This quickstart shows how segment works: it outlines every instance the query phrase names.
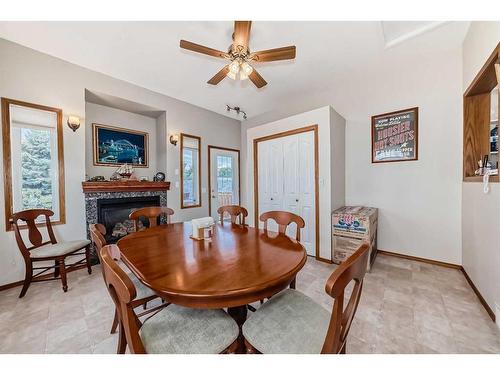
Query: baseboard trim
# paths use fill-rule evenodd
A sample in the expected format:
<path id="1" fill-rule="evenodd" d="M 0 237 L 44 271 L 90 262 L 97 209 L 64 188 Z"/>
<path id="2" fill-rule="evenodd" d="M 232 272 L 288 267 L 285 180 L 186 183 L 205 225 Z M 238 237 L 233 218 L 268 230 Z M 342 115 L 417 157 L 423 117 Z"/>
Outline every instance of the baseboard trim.
<path id="1" fill-rule="evenodd" d="M 2 285 L 0 285 L 0 291 L 6 290 L 12 288 L 23 285 L 23 281 L 18 281 L 16 282 L 10 283 Z"/>
<path id="2" fill-rule="evenodd" d="M 18 281 L 2 285 L 0 285 L 0 291 L 1 291 L 16 287 L 21 286 L 24 284 L 24 280 L 19 280 L 21 281 Z M 67 271 L 67 273 L 72 273 L 70 272 L 76 271 L 87 267 L 86 266 L 85 264 L 81 265 L 80 265 L 72 269 Z M 51 275 L 47 275 L 48 278 Z"/>
<path id="3" fill-rule="evenodd" d="M 456 264 L 439 261 L 430 259 L 417 257 L 398 253 L 391 252 L 379 249 L 376 254 L 379 254 L 396 257 L 405 259 L 410 260 L 417 261 L 429 264 L 436 265 L 444 267 L 449 268 L 460 270 L 462 270 L 462 266 Z"/>
<path id="4" fill-rule="evenodd" d="M 397 257 L 405 259 L 412 260 L 454 269 L 461 271 L 469 284 L 478 298 L 480 302 L 494 323 L 496 321 L 496 317 L 494 312 L 484 299 L 481 294 L 468 275 L 463 266 L 434 260 L 423 258 L 406 255 L 387 251 L 382 250 L 378 250 L 378 253 L 384 255 Z"/>
<path id="5" fill-rule="evenodd" d="M 330 260 L 325 258 L 322 258 L 318 256 L 317 256 L 314 258 L 318 261 L 329 264 L 333 264 L 334 263 Z"/>
<path id="6" fill-rule="evenodd" d="M 494 322 L 496 321 L 496 317 L 494 312 L 483 297 L 463 267 L 461 267 L 461 270 L 465 277 L 467 281 L 475 293 L 481 303 L 485 309 L 492 320 Z"/>

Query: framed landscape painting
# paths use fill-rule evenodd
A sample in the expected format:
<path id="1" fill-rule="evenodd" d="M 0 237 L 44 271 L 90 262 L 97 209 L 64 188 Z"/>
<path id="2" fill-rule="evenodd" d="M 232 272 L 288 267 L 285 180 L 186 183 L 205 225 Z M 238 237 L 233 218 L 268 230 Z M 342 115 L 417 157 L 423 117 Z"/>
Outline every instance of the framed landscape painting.
<path id="1" fill-rule="evenodd" d="M 418 160 L 418 107 L 383 114 L 372 117 L 371 125 L 372 143 L 372 163 L 379 163 Z"/>
<path id="2" fill-rule="evenodd" d="M 93 123 L 93 137 L 94 159 L 94 165 L 101 166 L 118 166 L 126 163 L 135 167 L 148 167 L 148 133 L 100 124 Z"/>

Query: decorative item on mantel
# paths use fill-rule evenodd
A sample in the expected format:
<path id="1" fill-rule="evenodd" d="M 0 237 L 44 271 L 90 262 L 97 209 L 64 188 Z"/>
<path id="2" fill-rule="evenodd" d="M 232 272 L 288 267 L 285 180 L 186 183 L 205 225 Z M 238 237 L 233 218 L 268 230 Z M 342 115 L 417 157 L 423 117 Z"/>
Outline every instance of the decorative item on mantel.
<path id="1" fill-rule="evenodd" d="M 122 165 L 111 175 L 110 180 L 115 180 L 126 179 L 124 180 L 130 179 L 134 172 L 134 168 L 126 163 Z"/>
<path id="2" fill-rule="evenodd" d="M 163 172 L 157 172 L 153 179 L 153 181 L 160 182 L 166 181 L 165 180 L 166 176 L 165 175 Z"/>
<path id="3" fill-rule="evenodd" d="M 211 217 L 203 217 L 205 218 L 192 219 L 192 234 L 191 238 L 197 240 L 202 240 L 211 238 L 213 236 L 215 224 L 215 220 Z"/>

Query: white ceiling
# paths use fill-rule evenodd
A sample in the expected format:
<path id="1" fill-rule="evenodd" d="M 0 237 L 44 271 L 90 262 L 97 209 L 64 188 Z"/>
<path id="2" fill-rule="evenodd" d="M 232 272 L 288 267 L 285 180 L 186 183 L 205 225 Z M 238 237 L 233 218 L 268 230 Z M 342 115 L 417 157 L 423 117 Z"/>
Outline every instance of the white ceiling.
<path id="1" fill-rule="evenodd" d="M 462 42 L 468 27 L 468 22 L 435 23 L 431 22 L 380 22 L 376 21 L 311 22 L 253 21 L 250 42 L 251 51 L 291 45 L 297 45 L 296 60 L 255 64 L 258 71 L 267 81 L 269 85 L 257 90 L 250 81 L 233 81 L 227 78 L 215 87 L 205 82 L 224 66 L 224 60 L 179 49 L 179 40 L 184 39 L 225 51 L 230 44 L 233 24 L 227 21 L 211 22 L 0 22 L 0 37 L 4 38 L 82 66 L 188 102 L 231 117 L 226 111 L 226 104 L 240 106 L 251 117 L 270 112 L 308 95 L 334 88 L 335 81 L 357 72 L 369 66 L 371 71 L 377 64 L 383 64 L 396 57 L 419 58 L 438 50 L 457 48 Z"/>

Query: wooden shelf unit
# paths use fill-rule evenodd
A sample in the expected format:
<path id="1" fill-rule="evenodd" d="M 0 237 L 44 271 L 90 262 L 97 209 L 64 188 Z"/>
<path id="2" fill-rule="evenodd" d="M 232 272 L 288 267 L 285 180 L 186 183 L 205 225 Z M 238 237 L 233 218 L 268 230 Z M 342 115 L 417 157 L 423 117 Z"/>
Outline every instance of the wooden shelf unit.
<path id="1" fill-rule="evenodd" d="M 463 182 L 482 182 L 482 176 L 475 176 L 474 173 L 478 166 L 478 160 L 482 159 L 484 155 L 490 155 L 490 133 L 491 91 L 499 84 L 500 77 L 497 77 L 496 70 L 500 64 L 500 43 L 499 43 L 470 85 L 464 93 L 463 100 L 463 177 Z M 489 182 L 499 182 L 498 176 L 491 176 Z"/>

